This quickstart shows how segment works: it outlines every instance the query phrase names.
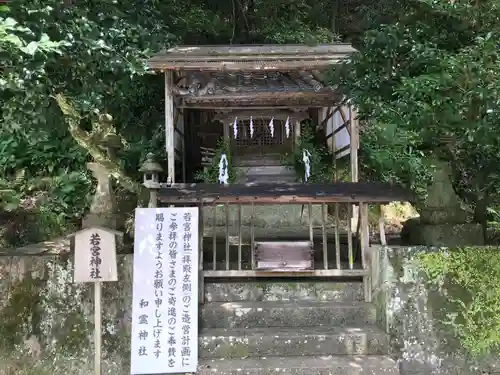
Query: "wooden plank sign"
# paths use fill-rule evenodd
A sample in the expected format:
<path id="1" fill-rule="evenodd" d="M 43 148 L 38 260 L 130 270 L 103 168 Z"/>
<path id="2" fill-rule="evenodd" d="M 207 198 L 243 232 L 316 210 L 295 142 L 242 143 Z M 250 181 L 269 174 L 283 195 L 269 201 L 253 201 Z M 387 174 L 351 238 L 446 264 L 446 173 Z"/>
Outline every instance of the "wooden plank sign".
<path id="1" fill-rule="evenodd" d="M 196 373 L 198 364 L 198 264 L 199 244 L 198 219 L 199 215 L 198 208 L 163 207 L 165 208 L 137 208 L 135 214 L 133 277 L 131 364 L 131 374 L 149 374 Z"/>
<path id="2" fill-rule="evenodd" d="M 117 281 L 116 243 L 115 237 L 117 232 L 109 229 L 96 227 L 85 229 L 74 234 L 75 245 L 74 256 L 74 283 Z"/>
<path id="3" fill-rule="evenodd" d="M 314 252 L 312 243 L 309 241 L 294 241 L 292 242 L 257 242 L 255 245 L 254 251 L 256 262 L 256 270 L 263 270 L 284 272 L 289 271 L 310 270 L 314 270 Z"/>
<path id="4" fill-rule="evenodd" d="M 116 240 L 117 235 L 122 235 L 122 233 L 111 229 L 96 227 L 90 227 L 82 230 L 71 235 L 70 237 L 74 237 L 74 283 L 83 283 L 88 282 L 94 284 L 94 351 L 95 349 L 94 372 L 95 375 L 101 375 L 101 340 L 102 336 L 101 297 L 101 283 L 106 282 L 117 281 Z"/>

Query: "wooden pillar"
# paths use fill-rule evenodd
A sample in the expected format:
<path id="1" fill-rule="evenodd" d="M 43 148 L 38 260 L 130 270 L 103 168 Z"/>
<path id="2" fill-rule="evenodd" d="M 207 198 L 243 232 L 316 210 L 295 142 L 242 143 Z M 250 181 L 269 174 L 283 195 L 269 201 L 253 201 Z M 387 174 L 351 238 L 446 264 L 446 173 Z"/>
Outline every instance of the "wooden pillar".
<path id="1" fill-rule="evenodd" d="M 294 133 L 293 131 L 294 139 L 294 148 L 296 148 L 299 143 L 301 134 L 301 122 L 300 120 L 296 120 L 294 123 Z"/>
<path id="2" fill-rule="evenodd" d="M 334 167 L 332 179 L 333 177 L 333 182 L 337 182 L 337 158 L 336 151 L 337 153 L 336 142 L 335 123 L 333 115 L 332 116 L 331 121 L 332 125 L 332 135 L 331 139 L 332 145 L 331 150 L 333 167 L 333 169 Z M 328 136 L 328 123 L 330 120 L 328 120 L 325 125 L 325 135 Z M 325 114 L 325 118 L 328 118 L 329 114 L 329 113 L 328 109 Z M 342 111 L 342 109 L 340 108 L 336 108 L 340 111 Z M 334 111 L 333 107 L 331 110 Z M 338 204 L 335 205 L 338 206 Z"/>
<path id="3" fill-rule="evenodd" d="M 359 124 L 356 110 L 351 106 L 349 106 L 349 115 L 350 137 L 350 150 L 351 170 L 352 182 L 359 182 L 358 165 L 358 159 L 359 137 Z"/>
<path id="4" fill-rule="evenodd" d="M 227 120 L 223 122 L 223 134 L 224 140 L 229 142 L 231 138 L 231 127 L 229 121 L 230 120 Z M 233 121 L 234 123 L 234 118 Z M 234 132 L 234 129 L 233 130 Z"/>
<path id="5" fill-rule="evenodd" d="M 175 127 L 174 110 L 173 83 L 173 71 L 166 71 L 165 74 L 165 143 L 167 158 L 167 183 L 171 184 L 175 183 Z"/>
<path id="6" fill-rule="evenodd" d="M 350 150 L 350 157 L 351 179 L 352 182 L 359 182 L 358 165 L 359 132 L 359 128 L 357 114 L 354 108 L 349 104 L 349 116 Z M 356 233 L 358 229 L 359 217 L 359 206 L 353 206 L 353 214 L 351 220 L 351 229 L 353 233 Z"/>
<path id="7" fill-rule="evenodd" d="M 367 268 L 370 272 L 368 275 L 363 276 L 364 288 L 364 294 L 366 302 L 372 302 L 372 296 L 371 294 L 372 290 L 372 277 L 371 273 L 373 270 L 373 258 L 370 249 L 369 229 L 368 210 L 368 204 L 361 201 L 359 205 L 360 209 L 360 235 L 362 263 L 363 269 L 367 270 Z"/>

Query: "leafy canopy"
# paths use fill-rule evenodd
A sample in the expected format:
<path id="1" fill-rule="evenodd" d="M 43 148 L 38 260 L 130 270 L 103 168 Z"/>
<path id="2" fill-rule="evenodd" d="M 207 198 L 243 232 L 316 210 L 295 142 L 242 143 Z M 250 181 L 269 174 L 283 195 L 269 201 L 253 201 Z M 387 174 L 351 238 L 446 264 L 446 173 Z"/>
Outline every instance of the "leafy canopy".
<path id="1" fill-rule="evenodd" d="M 370 119 L 370 126 L 363 130 L 364 160 L 366 170 L 374 176 L 405 183 L 424 194 L 433 160 L 438 159 L 449 161 L 455 173 L 455 185 L 464 198 L 475 204 L 486 197 L 493 198 L 498 192 L 499 180 L 496 166 L 500 163 L 499 83 L 500 73 L 498 41 L 500 26 L 495 20 L 499 15 L 499 1 L 491 0 L 478 3 L 466 1 L 446 1 L 398 2 L 405 11 L 397 21 L 376 27 L 366 32 L 359 53 L 340 73 L 343 88 L 359 107 L 365 118 Z"/>

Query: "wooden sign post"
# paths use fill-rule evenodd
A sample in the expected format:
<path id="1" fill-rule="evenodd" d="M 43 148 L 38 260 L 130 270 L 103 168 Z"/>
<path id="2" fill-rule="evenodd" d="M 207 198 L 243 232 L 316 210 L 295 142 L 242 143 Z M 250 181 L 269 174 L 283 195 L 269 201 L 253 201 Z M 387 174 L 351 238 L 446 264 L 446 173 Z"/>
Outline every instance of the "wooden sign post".
<path id="1" fill-rule="evenodd" d="M 101 340 L 102 332 L 101 325 L 102 321 L 101 312 L 101 282 L 117 281 L 116 240 L 116 235 L 122 235 L 122 233 L 109 229 L 97 227 L 91 227 L 73 234 L 75 246 L 74 259 L 74 283 L 94 283 L 94 333 L 95 355 L 95 375 L 101 375 Z"/>

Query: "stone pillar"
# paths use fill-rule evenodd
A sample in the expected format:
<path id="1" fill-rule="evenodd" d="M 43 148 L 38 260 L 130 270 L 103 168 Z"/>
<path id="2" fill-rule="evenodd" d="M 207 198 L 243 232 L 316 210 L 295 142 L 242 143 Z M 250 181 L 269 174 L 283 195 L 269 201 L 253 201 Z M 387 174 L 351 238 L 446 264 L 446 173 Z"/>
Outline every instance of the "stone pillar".
<path id="1" fill-rule="evenodd" d="M 470 215 L 463 209 L 459 198 L 454 191 L 451 179 L 451 170 L 447 163 L 436 160 L 432 162 L 436 167 L 433 176 L 433 183 L 428 187 L 427 194 L 427 198 L 416 207 L 421 217 L 415 219 L 411 219 L 405 222 L 402 233 L 402 238 L 405 243 L 413 245 L 444 246 L 484 245 L 484 238 L 481 225 L 474 223 L 469 223 L 468 220 Z"/>
<path id="2" fill-rule="evenodd" d="M 107 228 L 116 229 L 117 225 L 116 218 L 116 202 L 112 186 L 111 177 L 107 169 L 98 163 L 93 162 L 87 163 L 87 167 L 93 174 L 97 181 L 96 189 L 90 209 L 89 213 L 84 217 L 82 224 L 84 228 L 96 226 Z"/>

